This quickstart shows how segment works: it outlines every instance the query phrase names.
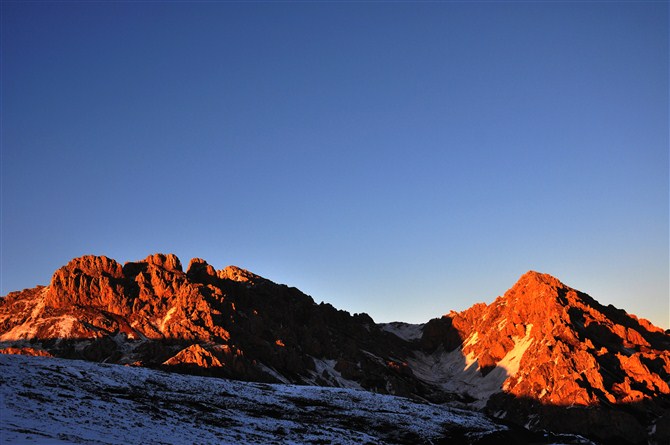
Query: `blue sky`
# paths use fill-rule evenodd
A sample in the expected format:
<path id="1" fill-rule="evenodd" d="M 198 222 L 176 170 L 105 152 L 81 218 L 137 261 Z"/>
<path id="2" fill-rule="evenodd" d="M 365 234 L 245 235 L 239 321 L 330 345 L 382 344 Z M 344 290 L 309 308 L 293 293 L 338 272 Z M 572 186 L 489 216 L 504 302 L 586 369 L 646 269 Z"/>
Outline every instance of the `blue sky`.
<path id="1" fill-rule="evenodd" d="M 122 262 L 141 259 L 153 252 L 175 252 L 186 264 L 191 257 L 203 257 L 218 269 L 234 263 L 352 312 L 367 312 L 377 321 L 422 321 L 499 296 L 530 268 L 548 273 L 600 300 L 669 327 L 668 2 L 428 2 L 424 3 L 292 2 L 2 2 L 2 293 L 48 283 L 53 270 L 82 254 L 108 255 Z"/>

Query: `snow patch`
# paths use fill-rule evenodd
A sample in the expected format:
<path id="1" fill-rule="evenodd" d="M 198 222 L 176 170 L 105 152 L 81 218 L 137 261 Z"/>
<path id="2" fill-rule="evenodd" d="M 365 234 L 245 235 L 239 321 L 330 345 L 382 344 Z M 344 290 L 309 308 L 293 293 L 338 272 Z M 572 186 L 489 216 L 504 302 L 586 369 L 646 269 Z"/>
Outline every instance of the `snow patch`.
<path id="1" fill-rule="evenodd" d="M 165 331 L 165 327 L 166 323 L 170 320 L 177 309 L 176 307 L 172 307 L 163 318 L 160 324 L 160 330 L 163 334 Z"/>
<path id="2" fill-rule="evenodd" d="M 59 338 L 63 339 L 71 337 L 72 332 L 74 324 L 79 321 L 73 316 L 69 315 L 65 315 L 59 319 L 54 328 L 53 334 L 55 338 Z"/>
<path id="3" fill-rule="evenodd" d="M 378 324 L 381 330 L 391 333 L 404 340 L 409 342 L 413 341 L 420 340 L 423 334 L 424 324 L 413 324 L 401 322 L 392 322 L 390 323 L 384 323 Z"/>
<path id="4" fill-rule="evenodd" d="M 521 360 L 525 352 L 532 343 L 534 341 L 530 336 L 533 325 L 531 324 L 527 324 L 525 332 L 525 336 L 522 338 L 514 337 L 515 344 L 514 348 L 507 353 L 497 364 L 497 367 L 504 368 L 509 376 L 514 376 L 517 374 Z"/>
<path id="5" fill-rule="evenodd" d="M 481 372 L 478 363 L 477 358 L 473 352 L 464 355 L 461 347 L 449 352 L 440 347 L 433 354 L 426 354 L 419 352 L 414 352 L 414 358 L 408 360 L 409 367 L 417 377 L 429 384 L 437 385 L 446 391 L 456 393 L 466 393 L 475 399 L 472 406 L 479 409 L 484 407 L 492 394 L 502 391 L 507 379 L 518 372 L 520 361 L 528 347 L 532 344 L 533 340 L 530 336 L 532 328 L 532 323 L 526 326 L 526 332 L 523 338 L 514 337 L 515 345 L 496 366 L 484 376 Z M 478 337 L 476 333 L 470 336 L 464 346 L 475 343 Z"/>
<path id="6" fill-rule="evenodd" d="M 272 368 L 266 365 L 261 362 L 256 363 L 262 371 L 270 375 L 276 379 L 278 381 L 284 383 L 290 383 L 290 381 L 285 377 Z"/>
<path id="7" fill-rule="evenodd" d="M 309 380 L 309 383 L 318 384 L 319 379 L 325 380 L 336 386 L 343 388 L 356 389 L 361 390 L 363 389 L 358 382 L 346 379 L 342 376 L 340 372 L 335 369 L 336 360 L 329 360 L 319 359 L 312 357 L 315 365 L 315 371 L 311 371 L 313 378 Z"/>
<path id="8" fill-rule="evenodd" d="M 467 347 L 468 346 L 476 344 L 479 338 L 478 337 L 478 332 L 475 332 L 469 336 L 463 344 L 463 348 Z"/>

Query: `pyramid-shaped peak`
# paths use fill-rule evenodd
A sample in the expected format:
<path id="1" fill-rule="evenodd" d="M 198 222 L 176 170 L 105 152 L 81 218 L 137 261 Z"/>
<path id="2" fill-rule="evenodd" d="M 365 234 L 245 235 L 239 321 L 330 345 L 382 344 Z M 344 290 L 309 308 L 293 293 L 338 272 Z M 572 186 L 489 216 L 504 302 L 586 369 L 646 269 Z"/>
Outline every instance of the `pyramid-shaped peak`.
<path id="1" fill-rule="evenodd" d="M 500 301 L 504 301 L 515 306 L 521 305 L 527 308 L 536 308 L 539 315 L 546 311 L 551 311 L 559 306 L 562 306 L 568 303 L 558 296 L 569 294 L 573 289 L 565 285 L 558 279 L 552 275 L 531 270 L 523 274 L 519 279 L 505 294 Z"/>
<path id="2" fill-rule="evenodd" d="M 523 286 L 527 287 L 530 286 L 536 286 L 540 285 L 549 286 L 555 288 L 563 288 L 568 287 L 558 279 L 550 274 L 538 272 L 533 270 L 530 270 L 522 275 L 514 286 L 514 287 Z"/>

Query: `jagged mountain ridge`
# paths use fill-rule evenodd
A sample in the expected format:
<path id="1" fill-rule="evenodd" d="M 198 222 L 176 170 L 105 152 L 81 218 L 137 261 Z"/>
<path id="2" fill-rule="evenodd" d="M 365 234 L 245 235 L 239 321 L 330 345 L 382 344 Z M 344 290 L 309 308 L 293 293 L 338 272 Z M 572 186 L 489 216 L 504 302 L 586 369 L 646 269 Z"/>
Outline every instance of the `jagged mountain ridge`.
<path id="1" fill-rule="evenodd" d="M 308 295 L 232 266 L 218 271 L 201 259 L 192 259 L 185 273 L 176 255 L 155 255 L 123 265 L 105 257 L 81 256 L 57 271 L 48 286 L 8 294 L 0 304 L 0 341 L 7 352 L 47 352 L 56 356 L 148 366 L 241 379 L 352 387 L 437 401 L 456 401 L 483 409 L 521 425 L 585 434 L 598 439 L 618 438 L 633 443 L 668 433 L 658 421 L 667 417 L 670 373 L 670 337 L 659 328 L 613 307 L 606 307 L 548 275 L 529 271 L 504 295 L 488 305 L 482 303 L 460 313 L 452 313 L 417 327 L 378 325 L 366 314 L 351 315 L 326 304 L 317 305 Z M 565 414 L 537 415 L 552 408 L 569 405 L 585 407 L 595 420 L 565 424 Z M 620 422 L 607 426 L 613 411 Z"/>
<path id="2" fill-rule="evenodd" d="M 312 298 L 293 288 L 275 283 L 233 266 L 217 271 L 202 259 L 192 259 L 185 273 L 177 256 L 154 254 L 142 261 L 125 263 L 124 267 L 110 258 L 89 256 L 75 259 L 55 272 L 49 286 L 8 294 L 0 307 L 0 342 L 14 346 L 38 342 L 42 348 L 57 356 L 156 367 L 256 381 L 278 381 L 335 386 L 339 383 L 380 391 L 407 395 L 421 391 L 417 381 L 403 377 L 402 363 L 392 356 L 407 354 L 405 342 L 380 330 L 367 315 L 350 315 L 327 304 L 316 305 Z"/>

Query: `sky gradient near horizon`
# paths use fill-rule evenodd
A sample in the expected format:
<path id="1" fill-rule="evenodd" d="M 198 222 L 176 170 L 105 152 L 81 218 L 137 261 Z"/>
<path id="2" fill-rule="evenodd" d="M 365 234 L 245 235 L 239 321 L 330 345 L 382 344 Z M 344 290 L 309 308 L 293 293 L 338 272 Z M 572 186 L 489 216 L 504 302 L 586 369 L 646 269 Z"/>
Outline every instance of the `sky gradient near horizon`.
<path id="1" fill-rule="evenodd" d="M 218 269 L 233 263 L 351 312 L 367 312 L 377 321 L 419 322 L 502 295 L 527 269 L 545 272 L 605 303 L 626 309 L 665 328 L 670 328 L 669 275 L 668 2 L 361 2 L 2 2 L 1 180 L 2 184 L 1 294 L 49 282 L 52 272 L 75 257 L 87 254 L 107 255 L 121 262 L 139 260 L 154 252 L 176 253 L 186 265 L 191 257 L 202 257 Z"/>

